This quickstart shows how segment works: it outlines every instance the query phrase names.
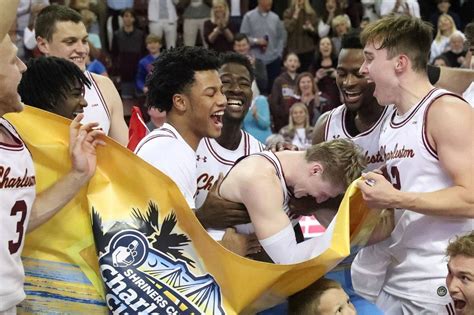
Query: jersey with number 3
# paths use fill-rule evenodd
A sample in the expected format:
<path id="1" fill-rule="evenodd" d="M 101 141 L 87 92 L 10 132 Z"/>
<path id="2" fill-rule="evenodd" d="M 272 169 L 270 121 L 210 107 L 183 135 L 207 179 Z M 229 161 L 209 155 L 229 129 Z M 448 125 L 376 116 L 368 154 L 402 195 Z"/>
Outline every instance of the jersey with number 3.
<path id="1" fill-rule="evenodd" d="M 0 267 L 0 311 L 10 308 L 22 301 L 26 295 L 23 290 L 24 272 L 21 257 L 28 222 L 33 202 L 35 198 L 35 172 L 33 162 L 30 153 L 14 128 L 9 122 L 0 117 L 0 124 L 14 140 L 15 144 L 12 145 L 0 142 Z"/>
<path id="2" fill-rule="evenodd" d="M 455 235 L 465 234 L 474 228 L 474 220 L 470 219 L 425 215 L 405 209 L 396 209 L 395 214 L 396 225 L 391 236 L 391 243 L 389 250 L 392 256 L 392 266 L 388 272 L 384 290 L 390 294 L 415 301 L 437 304 L 448 304 L 451 300 L 445 284 L 447 273 L 445 252 L 449 241 L 453 239 Z M 432 89 L 422 100 L 403 115 L 397 115 L 396 111 L 384 122 L 380 138 L 380 149 L 385 161 L 388 174 L 394 187 L 402 191 L 417 192 L 432 192 L 452 186 L 453 182 L 440 163 L 436 150 L 430 145 L 426 128 L 426 120 L 431 104 L 444 95 L 458 96 L 441 89 Z"/>

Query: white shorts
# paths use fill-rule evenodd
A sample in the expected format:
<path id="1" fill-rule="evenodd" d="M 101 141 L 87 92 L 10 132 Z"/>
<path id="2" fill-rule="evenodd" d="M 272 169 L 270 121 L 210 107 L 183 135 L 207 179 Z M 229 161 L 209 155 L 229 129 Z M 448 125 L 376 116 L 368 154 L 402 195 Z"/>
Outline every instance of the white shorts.
<path id="1" fill-rule="evenodd" d="M 451 303 L 446 305 L 432 304 L 425 302 L 418 302 L 400 298 L 392 295 L 384 291 L 381 291 L 377 300 L 376 305 L 383 311 L 385 315 L 435 315 L 455 315 L 454 303 Z"/>

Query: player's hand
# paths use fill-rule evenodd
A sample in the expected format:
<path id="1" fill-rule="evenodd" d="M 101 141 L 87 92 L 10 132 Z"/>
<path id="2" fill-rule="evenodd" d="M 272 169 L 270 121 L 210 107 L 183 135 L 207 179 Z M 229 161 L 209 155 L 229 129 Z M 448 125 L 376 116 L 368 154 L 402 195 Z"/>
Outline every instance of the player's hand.
<path id="1" fill-rule="evenodd" d="M 70 138 L 69 151 L 72 163 L 72 169 L 76 174 L 78 178 L 85 183 L 94 175 L 97 163 L 96 156 L 96 150 L 97 146 L 106 146 L 103 138 L 105 135 L 103 131 L 95 128 L 98 128 L 98 123 L 89 123 L 82 126 L 80 122 L 83 118 L 84 114 L 78 114 L 70 124 Z"/>
<path id="2" fill-rule="evenodd" d="M 361 178 L 357 183 L 357 187 L 361 190 L 363 197 L 367 204 L 370 208 L 374 209 L 397 208 L 397 202 L 400 191 L 394 188 L 390 182 L 382 175 L 374 172 L 370 172 L 368 173 L 363 173 Z"/>
<path id="3" fill-rule="evenodd" d="M 250 255 L 255 254 L 261 251 L 261 246 L 256 237 L 255 234 L 248 235 L 242 234 L 237 233 L 234 228 L 227 228 L 223 238 L 220 243 L 226 248 L 231 251 L 241 256 L 246 256 Z"/>
<path id="4" fill-rule="evenodd" d="M 299 149 L 297 146 L 292 144 L 288 142 L 283 141 L 279 141 L 279 142 L 273 144 L 267 147 L 266 149 L 272 151 L 272 152 L 276 152 L 288 150 L 293 151 L 298 151 Z"/>
<path id="5" fill-rule="evenodd" d="M 244 205 L 240 203 L 237 203 L 225 200 L 218 195 L 218 189 L 223 180 L 223 176 L 221 173 L 212 187 L 207 196 L 203 204 L 195 213 L 204 228 L 222 229 L 234 226 L 240 224 L 250 223 L 250 218 Z"/>

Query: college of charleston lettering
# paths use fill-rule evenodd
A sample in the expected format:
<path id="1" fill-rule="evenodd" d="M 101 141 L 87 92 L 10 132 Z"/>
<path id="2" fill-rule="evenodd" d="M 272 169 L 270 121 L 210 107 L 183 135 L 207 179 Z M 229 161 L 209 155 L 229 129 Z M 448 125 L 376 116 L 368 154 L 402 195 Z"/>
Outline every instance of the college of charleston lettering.
<path id="1" fill-rule="evenodd" d="M 24 175 L 16 177 L 10 175 L 11 169 L 10 167 L 0 166 L 0 189 L 30 187 L 35 185 L 35 176 L 28 176 L 28 169 L 25 169 Z"/>
<path id="2" fill-rule="evenodd" d="M 413 149 L 409 149 L 404 146 L 401 148 L 397 147 L 400 145 L 396 144 L 392 151 L 387 151 L 387 149 L 385 145 L 380 147 L 380 151 L 385 160 L 386 161 L 394 159 L 396 159 L 413 158 L 415 155 L 415 153 Z"/>

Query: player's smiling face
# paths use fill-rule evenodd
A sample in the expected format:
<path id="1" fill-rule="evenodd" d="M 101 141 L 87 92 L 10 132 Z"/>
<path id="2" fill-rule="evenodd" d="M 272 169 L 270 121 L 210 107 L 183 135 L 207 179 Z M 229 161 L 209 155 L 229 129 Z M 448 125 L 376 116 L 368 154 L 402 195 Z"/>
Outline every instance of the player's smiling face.
<path id="1" fill-rule="evenodd" d="M 450 294 L 454 302 L 455 309 L 457 315 L 463 315 L 474 314 L 474 258 L 461 255 L 456 255 L 449 260 L 448 267 L 448 275 L 446 279 L 446 283 Z"/>
<path id="2" fill-rule="evenodd" d="M 227 104 L 224 116 L 224 120 L 230 119 L 234 119 L 239 121 L 243 120 L 249 109 L 252 99 L 252 94 L 251 85 L 252 83 L 248 69 L 243 65 L 236 63 L 226 63 L 220 69 L 220 78 L 222 82 L 223 89 L 222 90 L 227 99 Z"/>
<path id="3" fill-rule="evenodd" d="M 55 23 L 55 30 L 50 40 L 38 38 L 38 46 L 41 52 L 48 56 L 53 56 L 69 60 L 76 64 L 80 69 L 84 71 L 86 66 L 86 58 L 89 53 L 88 34 L 83 22 L 76 23 L 69 21 L 60 22 L 60 21 Z"/>
<path id="4" fill-rule="evenodd" d="M 217 71 L 213 70 L 207 70 L 205 71 L 197 71 L 195 74 L 195 81 L 191 86 L 189 92 L 185 94 L 189 103 L 186 109 L 186 114 L 190 120 L 190 127 L 194 135 L 199 138 L 206 137 L 215 138 L 220 136 L 223 124 L 222 119 L 226 105 L 226 98 L 222 91 L 222 84 Z"/>

